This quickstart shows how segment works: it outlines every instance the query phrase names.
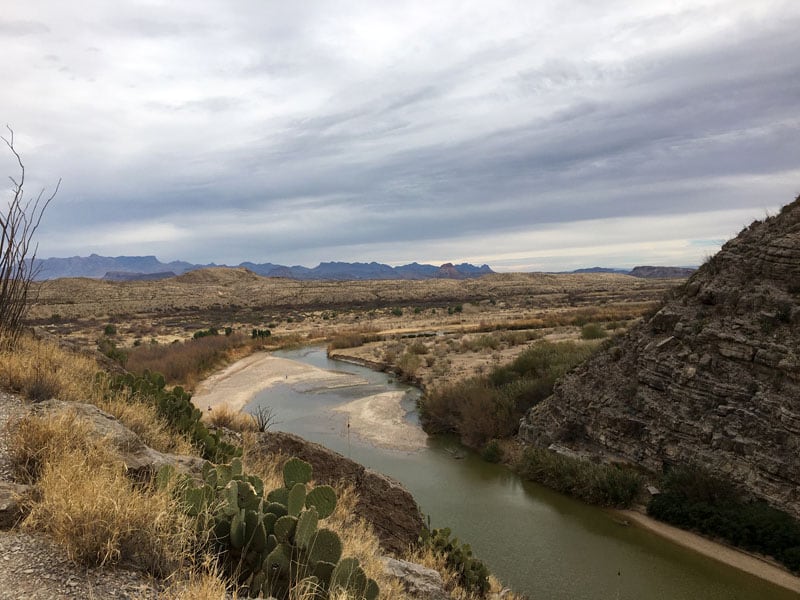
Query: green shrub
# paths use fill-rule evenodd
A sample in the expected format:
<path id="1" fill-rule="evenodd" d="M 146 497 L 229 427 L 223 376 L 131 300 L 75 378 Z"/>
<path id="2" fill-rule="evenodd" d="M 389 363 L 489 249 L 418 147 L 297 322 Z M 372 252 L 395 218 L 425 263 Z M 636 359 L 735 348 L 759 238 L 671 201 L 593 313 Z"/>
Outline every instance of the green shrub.
<path id="1" fill-rule="evenodd" d="M 481 451 L 481 457 L 488 462 L 497 463 L 501 461 L 503 456 L 502 449 L 501 449 L 497 440 L 493 439 L 488 442 Z"/>
<path id="2" fill-rule="evenodd" d="M 648 514 L 660 520 L 707 535 L 721 538 L 738 547 L 773 557 L 794 572 L 800 572 L 800 522 L 784 512 L 769 506 L 765 502 L 748 500 L 741 497 L 732 485 L 697 467 L 687 466 L 673 469 L 662 479 L 662 492 L 652 498 L 647 507 Z"/>
<path id="3" fill-rule="evenodd" d="M 581 330 L 581 335 L 582 339 L 586 340 L 601 339 L 607 337 L 608 334 L 606 330 L 602 328 L 599 324 L 595 323 L 590 323 L 583 326 Z"/>
<path id="4" fill-rule="evenodd" d="M 402 308 L 396 307 L 391 310 L 391 314 L 394 316 L 398 317 L 402 316 L 403 312 Z"/>
<path id="5" fill-rule="evenodd" d="M 212 336 L 216 336 L 220 334 L 217 329 L 213 327 L 208 328 L 210 329 L 202 330 L 198 331 L 193 334 L 193 339 L 199 339 L 205 337 Z"/>
<path id="6" fill-rule="evenodd" d="M 449 528 L 433 529 L 430 533 L 425 533 L 422 538 L 423 544 L 427 546 L 436 554 L 443 556 L 448 567 L 458 574 L 459 581 L 464 588 L 480 597 L 484 597 L 489 590 L 489 571 L 483 562 L 473 557 L 469 544 L 460 544 L 457 538 L 450 539 L 451 532 Z"/>
<path id="7" fill-rule="evenodd" d="M 513 362 L 495 369 L 487 376 L 474 378 L 431 390 L 419 401 L 421 423 L 428 433 L 457 433 L 465 444 L 481 448 L 489 439 L 507 437 L 517 433 L 520 419 L 526 411 L 551 394 L 555 381 L 566 372 L 589 356 L 593 349 L 570 342 L 556 343 L 541 342 L 524 351 Z"/>
<path id="8" fill-rule="evenodd" d="M 556 453 L 546 449 L 529 447 L 525 451 L 515 467 L 519 474 L 526 478 L 566 494 L 595 505 L 615 507 L 627 507 L 631 505 L 641 490 L 643 481 L 641 476 L 633 470 L 615 465 L 597 464 Z"/>
<path id="9" fill-rule="evenodd" d="M 116 326 L 110 323 L 104 326 L 104 335 L 109 336 L 115 335 L 117 334 L 117 330 Z"/>

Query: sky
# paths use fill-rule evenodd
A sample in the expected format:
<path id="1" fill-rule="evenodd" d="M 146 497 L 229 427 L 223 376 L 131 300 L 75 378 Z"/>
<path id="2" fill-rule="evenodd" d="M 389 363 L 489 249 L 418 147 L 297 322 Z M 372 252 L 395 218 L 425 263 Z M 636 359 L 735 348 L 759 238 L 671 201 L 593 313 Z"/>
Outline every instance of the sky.
<path id="1" fill-rule="evenodd" d="M 194 0 L 190 2 L 107 0 L 29 0 L 5 5 L 0 17 L 0 123 L 14 128 L 15 146 L 25 162 L 28 198 L 63 181 L 38 230 L 38 256 L 155 255 L 164 260 L 233 264 L 246 261 L 313 266 L 323 260 L 487 264 L 498 271 L 566 270 L 589 266 L 697 265 L 752 221 L 773 213 L 800 194 L 800 2 L 763 0 L 655 1 L 582 0 L 367 2 Z M 0 146 L 0 174 L 19 175 L 9 152 Z"/>

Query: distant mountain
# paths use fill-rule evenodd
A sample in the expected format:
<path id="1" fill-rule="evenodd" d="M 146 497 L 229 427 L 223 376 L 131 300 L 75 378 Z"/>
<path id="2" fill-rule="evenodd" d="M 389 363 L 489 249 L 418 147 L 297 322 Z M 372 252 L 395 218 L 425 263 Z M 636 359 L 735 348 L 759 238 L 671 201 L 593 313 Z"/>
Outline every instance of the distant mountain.
<path id="1" fill-rule="evenodd" d="M 124 272 L 144 274 L 171 271 L 178 274 L 200 267 L 187 262 L 177 261 L 162 264 L 155 256 L 129 256 L 105 257 L 93 254 L 87 257 L 80 257 L 36 259 L 34 267 L 39 270 L 37 279 L 41 280 L 65 277 L 78 277 L 103 278 L 108 272 Z"/>
<path id="2" fill-rule="evenodd" d="M 613 268 L 599 267 L 592 267 L 588 268 L 584 268 L 578 269 L 570 272 L 575 273 L 609 273 L 630 274 L 629 270 Z"/>
<path id="3" fill-rule="evenodd" d="M 633 268 L 630 273 L 631 276 L 645 278 L 658 278 L 662 279 L 671 278 L 687 278 L 695 272 L 697 268 L 687 267 L 670 267 L 648 266 L 638 266 Z"/>
<path id="4" fill-rule="evenodd" d="M 693 274 L 697 269 L 693 267 L 653 266 L 637 266 L 630 270 L 614 268 L 598 267 L 584 268 L 559 273 L 581 274 L 586 273 L 612 273 L 629 275 L 634 277 L 660 279 L 683 278 L 687 278 Z"/>
<path id="5" fill-rule="evenodd" d="M 292 267 L 270 263 L 244 262 L 237 265 L 262 276 L 307 280 L 358 280 L 391 279 L 468 278 L 494 273 L 488 265 L 477 266 L 466 263 L 455 265 L 447 263 L 439 267 L 433 265 L 413 263 L 397 267 L 375 262 L 366 263 L 324 262 L 313 268 L 296 265 Z M 201 268 L 219 266 L 214 264 L 201 265 L 180 261 L 162 263 L 154 256 L 131 256 L 105 257 L 93 254 L 86 257 L 36 259 L 36 266 L 39 270 L 37 279 L 41 280 L 65 277 L 88 277 L 119 281 L 128 280 L 157 279 L 179 275 Z"/>
<path id="6" fill-rule="evenodd" d="M 176 276 L 175 272 L 171 271 L 152 273 L 138 273 L 122 271 L 109 271 L 104 275 L 102 279 L 110 281 L 133 281 L 156 280 L 171 278 Z"/>

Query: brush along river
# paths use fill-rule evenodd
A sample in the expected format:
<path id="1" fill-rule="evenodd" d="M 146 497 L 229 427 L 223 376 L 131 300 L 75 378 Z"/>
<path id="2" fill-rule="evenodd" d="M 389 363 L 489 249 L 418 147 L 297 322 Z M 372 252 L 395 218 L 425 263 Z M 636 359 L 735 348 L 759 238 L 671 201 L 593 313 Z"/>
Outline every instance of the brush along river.
<path id="1" fill-rule="evenodd" d="M 418 389 L 386 380 L 388 375 L 351 364 L 328 359 L 324 348 L 315 347 L 275 353 L 267 360 L 250 357 L 205 381 L 193 398 L 201 410 L 225 401 L 235 409 L 254 410 L 259 406 L 270 406 L 277 420 L 274 429 L 290 432 L 323 445 L 402 482 L 411 491 L 433 527 L 449 527 L 459 539 L 469 543 L 475 552 L 505 584 L 535 600 L 593 600 L 599 598 L 626 600 L 667 600 L 684 599 L 731 600 L 798 599 L 798 594 L 701 555 L 639 527 L 622 525 L 618 514 L 594 508 L 522 479 L 501 466 L 487 463 L 448 436 L 427 437 L 419 427 L 415 411 Z"/>

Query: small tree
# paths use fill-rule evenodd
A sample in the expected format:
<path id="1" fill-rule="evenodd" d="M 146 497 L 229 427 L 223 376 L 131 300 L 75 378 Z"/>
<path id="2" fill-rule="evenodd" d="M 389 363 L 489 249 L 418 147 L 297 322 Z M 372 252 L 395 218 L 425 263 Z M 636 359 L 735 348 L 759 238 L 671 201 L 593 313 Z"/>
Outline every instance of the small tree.
<path id="1" fill-rule="evenodd" d="M 18 164 L 20 173 L 17 179 L 10 176 L 12 196 L 5 211 L 0 213 L 0 339 L 5 344 L 13 344 L 17 339 L 22 329 L 22 321 L 27 306 L 30 284 L 38 273 L 39 268 L 35 261 L 38 244 L 33 244 L 33 238 L 45 210 L 57 193 L 61 183 L 60 178 L 52 195 L 45 197 L 43 188 L 37 196 L 26 200 L 24 196 L 25 168 L 20 156 L 14 146 L 14 132 L 10 127 L 6 126 L 10 134 L 8 138 L 0 136 L 11 152 Z"/>

